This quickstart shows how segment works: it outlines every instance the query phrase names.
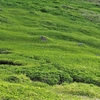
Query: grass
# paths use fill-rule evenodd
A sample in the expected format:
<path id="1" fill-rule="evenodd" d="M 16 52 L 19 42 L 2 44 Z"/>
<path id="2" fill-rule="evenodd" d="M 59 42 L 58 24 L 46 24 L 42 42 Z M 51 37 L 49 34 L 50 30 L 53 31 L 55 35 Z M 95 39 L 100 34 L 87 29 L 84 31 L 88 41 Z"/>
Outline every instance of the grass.
<path id="1" fill-rule="evenodd" d="M 0 100 L 99 100 L 100 98 L 100 39 L 100 17 L 99 0 L 66 0 L 47 0 L 49 1 L 43 0 L 33 0 L 35 1 L 29 0 L 19 0 L 21 1 L 15 0 L 1 0 L 0 3 Z"/>

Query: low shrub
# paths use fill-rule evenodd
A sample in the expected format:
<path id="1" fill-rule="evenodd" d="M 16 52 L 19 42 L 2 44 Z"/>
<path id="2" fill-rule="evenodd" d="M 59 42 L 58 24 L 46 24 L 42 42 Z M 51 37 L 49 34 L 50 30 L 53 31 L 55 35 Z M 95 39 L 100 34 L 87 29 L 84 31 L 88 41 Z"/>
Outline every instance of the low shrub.
<path id="1" fill-rule="evenodd" d="M 42 66 L 30 68 L 26 68 L 17 70 L 17 73 L 21 73 L 26 74 L 27 78 L 28 77 L 33 81 L 38 81 L 46 83 L 50 85 L 61 84 L 64 82 L 68 82 L 69 83 L 73 81 L 73 80 L 68 73 L 64 72 L 65 71 L 58 70 L 53 66 L 47 65 L 49 66 L 45 65 L 40 65 Z"/>
<path id="2" fill-rule="evenodd" d="M 5 80 L 7 81 L 16 83 L 20 82 L 20 79 L 16 76 L 12 76 L 14 75 L 10 76 Z"/>
<path id="3" fill-rule="evenodd" d="M 8 81 L 12 83 L 30 83 L 31 81 L 29 78 L 24 75 L 12 75 L 8 77 L 4 80 Z"/>
<path id="4" fill-rule="evenodd" d="M 91 73 L 88 73 L 90 72 L 83 70 L 85 71 L 76 70 L 72 70 L 72 72 L 70 74 L 73 79 L 74 82 L 80 82 L 84 83 L 93 84 L 99 86 L 100 86 L 100 78 L 95 75 Z"/>
<path id="5" fill-rule="evenodd" d="M 36 81 L 40 81 L 46 83 L 50 85 L 60 84 L 66 81 L 67 82 L 69 83 L 72 82 L 72 79 L 69 74 L 65 73 L 61 71 L 52 71 L 48 72 L 47 70 L 47 72 L 43 71 L 45 72 L 38 71 L 36 72 L 30 74 L 30 73 L 27 74 L 28 78 L 29 76 L 31 80 Z"/>

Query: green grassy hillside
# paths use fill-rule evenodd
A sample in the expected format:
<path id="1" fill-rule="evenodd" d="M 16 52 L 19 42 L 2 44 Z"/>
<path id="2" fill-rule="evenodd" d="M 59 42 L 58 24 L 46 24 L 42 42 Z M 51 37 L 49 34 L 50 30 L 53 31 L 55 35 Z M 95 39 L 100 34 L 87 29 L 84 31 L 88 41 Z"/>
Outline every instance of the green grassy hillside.
<path id="1" fill-rule="evenodd" d="M 0 0 L 0 100 L 100 100 L 100 0 Z"/>

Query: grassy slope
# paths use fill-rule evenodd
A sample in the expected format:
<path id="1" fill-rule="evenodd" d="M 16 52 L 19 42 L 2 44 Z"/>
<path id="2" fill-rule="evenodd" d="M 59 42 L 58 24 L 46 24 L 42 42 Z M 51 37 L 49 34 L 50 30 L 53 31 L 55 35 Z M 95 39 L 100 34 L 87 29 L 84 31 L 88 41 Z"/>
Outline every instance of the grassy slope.
<path id="1" fill-rule="evenodd" d="M 99 0 L 61 0 L 63 1 L 57 0 L 33 0 L 35 1 L 29 0 L 0 0 L 0 100 L 67 100 L 92 100 L 100 99 L 100 49 L 100 4 Z M 43 36 L 44 40 L 41 39 L 41 36 Z M 35 82 L 39 80 L 41 82 Z M 46 83 L 40 83 L 44 81 Z"/>

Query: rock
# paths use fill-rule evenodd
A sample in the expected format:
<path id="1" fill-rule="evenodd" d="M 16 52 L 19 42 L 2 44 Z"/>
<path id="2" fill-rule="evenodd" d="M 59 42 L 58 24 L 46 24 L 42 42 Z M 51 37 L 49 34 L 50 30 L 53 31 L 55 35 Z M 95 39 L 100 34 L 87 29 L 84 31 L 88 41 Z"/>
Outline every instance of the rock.
<path id="1" fill-rule="evenodd" d="M 82 42 L 78 43 L 78 46 L 83 46 L 84 44 L 85 43 L 80 43 Z"/>
<path id="2" fill-rule="evenodd" d="M 47 41 L 47 38 L 43 36 L 42 36 L 39 38 L 43 41 Z"/>

